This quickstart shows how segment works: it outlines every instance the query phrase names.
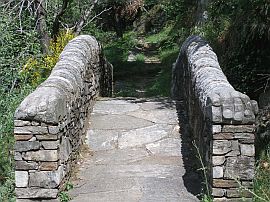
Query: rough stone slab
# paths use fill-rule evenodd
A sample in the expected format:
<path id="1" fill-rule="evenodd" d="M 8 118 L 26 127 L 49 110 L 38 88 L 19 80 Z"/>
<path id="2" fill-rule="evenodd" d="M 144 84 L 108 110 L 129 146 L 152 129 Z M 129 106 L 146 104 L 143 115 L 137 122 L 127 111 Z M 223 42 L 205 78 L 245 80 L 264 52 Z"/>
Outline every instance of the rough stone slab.
<path id="1" fill-rule="evenodd" d="M 58 169 L 59 163 L 57 162 L 41 162 L 40 165 L 39 169 L 42 171 L 54 171 Z"/>
<path id="2" fill-rule="evenodd" d="M 36 162 L 31 162 L 21 161 L 17 161 L 16 160 L 15 165 L 16 170 L 34 170 L 38 169 L 38 163 Z"/>
<path id="3" fill-rule="evenodd" d="M 118 143 L 118 137 L 120 132 L 116 130 L 88 130 L 87 135 L 87 141 L 90 148 L 91 149 L 96 151 L 103 150 L 108 150 L 116 148 Z"/>
<path id="4" fill-rule="evenodd" d="M 34 135 L 14 135 L 16 141 L 26 141 L 30 140 L 33 136 Z"/>
<path id="5" fill-rule="evenodd" d="M 15 151 L 21 152 L 25 151 L 38 150 L 40 147 L 40 143 L 37 141 L 16 141 L 15 146 Z"/>
<path id="6" fill-rule="evenodd" d="M 137 111 L 128 113 L 128 115 L 130 115 L 138 118 L 143 119 L 150 121 L 154 123 L 160 123 L 173 124 L 177 124 L 178 119 L 177 118 L 177 112 L 176 114 L 175 110 L 154 110 L 152 111 Z"/>
<path id="7" fill-rule="evenodd" d="M 59 148 L 59 143 L 60 145 L 59 140 L 55 141 L 41 141 L 41 143 L 44 148 L 44 149 L 49 150 L 54 150 Z"/>
<path id="8" fill-rule="evenodd" d="M 29 126 L 31 125 L 31 122 L 29 121 L 18 120 L 14 120 L 14 126 L 16 127 Z"/>
<path id="9" fill-rule="evenodd" d="M 153 123 L 147 120 L 130 116 L 124 115 L 104 115 L 102 116 L 93 116 L 90 120 L 90 127 L 93 129 L 114 130 L 112 129 L 126 130 L 140 128 L 149 126 L 153 125 Z"/>
<path id="10" fill-rule="evenodd" d="M 246 156 L 254 157 L 255 155 L 255 146 L 252 144 L 240 144 L 240 147 L 241 155 Z"/>
<path id="11" fill-rule="evenodd" d="M 229 198 L 224 197 L 222 198 L 215 198 L 214 197 L 213 202 L 252 202 L 252 199 L 245 198 L 241 199 L 243 198 L 233 198 L 229 199 Z"/>
<path id="12" fill-rule="evenodd" d="M 152 143 L 146 145 L 147 150 L 151 152 L 151 154 L 161 156 L 182 156 L 180 148 L 181 148 L 181 141 L 178 139 L 171 138 L 168 138 Z"/>
<path id="13" fill-rule="evenodd" d="M 224 171 L 223 166 L 215 166 L 211 169 L 213 169 L 213 178 L 223 178 L 224 174 Z"/>
<path id="14" fill-rule="evenodd" d="M 48 126 L 48 130 L 49 134 L 53 134 L 54 135 L 59 133 L 60 131 L 60 127 L 58 126 Z"/>
<path id="15" fill-rule="evenodd" d="M 221 197 L 225 196 L 226 190 L 224 189 L 216 188 L 212 188 L 212 196 L 217 197 Z"/>
<path id="16" fill-rule="evenodd" d="M 24 160 L 35 161 L 58 161 L 59 157 L 58 155 L 59 155 L 57 150 L 39 150 L 37 151 L 33 151 L 27 152 L 22 155 Z"/>
<path id="17" fill-rule="evenodd" d="M 14 133 L 19 135 L 22 134 L 47 134 L 48 132 L 48 131 L 47 127 L 37 126 L 25 126 L 23 127 L 15 127 L 14 129 Z"/>
<path id="18" fill-rule="evenodd" d="M 28 172 L 26 171 L 15 171 L 15 181 L 16 187 L 27 187 L 28 185 Z"/>
<path id="19" fill-rule="evenodd" d="M 222 128 L 222 126 L 220 125 L 213 125 L 212 128 L 212 132 L 213 134 L 218 133 L 220 133 Z"/>
<path id="20" fill-rule="evenodd" d="M 31 188 L 16 188 L 15 190 L 17 198 L 21 199 L 34 198 L 32 199 L 36 198 L 51 199 L 56 198 L 58 193 L 58 189 L 49 189 Z"/>
<path id="21" fill-rule="evenodd" d="M 34 136 L 38 139 L 36 140 L 57 140 L 58 139 L 58 135 L 47 134 L 45 135 L 38 135 Z"/>
<path id="22" fill-rule="evenodd" d="M 239 133 L 250 133 L 254 132 L 254 128 L 256 128 L 252 125 L 238 125 L 240 126 L 232 125 L 226 125 L 224 126 L 223 127 L 222 132 L 226 132 Z"/>
<path id="23" fill-rule="evenodd" d="M 229 198 L 252 198 L 253 194 L 252 196 L 252 193 L 246 190 L 236 189 L 228 189 L 226 192 L 226 196 Z"/>
<path id="24" fill-rule="evenodd" d="M 229 180 L 217 179 L 213 179 L 213 187 L 220 188 L 234 188 L 239 186 L 237 182 L 234 180 Z"/>
<path id="25" fill-rule="evenodd" d="M 250 157 L 241 156 L 237 157 L 228 157 L 227 160 L 225 168 L 225 174 L 224 176 L 229 179 L 237 179 L 239 178 L 245 180 L 252 180 L 254 177 L 254 167 L 255 161 L 253 157 Z"/>
<path id="26" fill-rule="evenodd" d="M 214 166 L 216 166 L 224 164 L 225 161 L 225 157 L 223 156 L 213 156 L 212 158 L 212 162 Z"/>
<path id="27" fill-rule="evenodd" d="M 123 99 L 123 102 L 116 103 L 112 103 L 107 101 L 100 101 L 96 103 L 94 108 L 93 113 L 102 114 L 124 114 L 128 112 L 134 111 L 139 109 L 139 105 L 132 103 L 128 102 L 130 101 L 124 101 Z M 120 103 L 122 104 L 119 104 Z"/>
<path id="28" fill-rule="evenodd" d="M 49 189 L 53 188 L 57 188 L 59 185 L 61 181 L 61 177 L 62 173 L 60 173 L 61 171 L 61 169 L 57 170 L 59 171 L 46 171 L 32 172 L 30 173 L 29 182 L 30 187 L 34 187 L 49 188 Z"/>
<path id="29" fill-rule="evenodd" d="M 232 144 L 230 141 L 224 140 L 214 140 L 213 143 L 213 155 L 222 155 L 228 153 L 230 150 L 231 152 L 231 148 Z"/>
<path id="30" fill-rule="evenodd" d="M 22 158 L 22 154 L 20 152 L 16 152 L 15 150 L 14 155 L 14 160 L 18 161 L 22 161 L 23 159 Z"/>
<path id="31" fill-rule="evenodd" d="M 161 139 L 167 136 L 169 136 L 168 135 L 172 128 L 172 126 L 164 125 L 155 125 L 151 126 L 134 130 L 131 130 L 127 132 L 123 132 L 119 138 L 118 142 L 119 146 L 119 148 L 123 148 L 130 147 L 147 144 Z"/>

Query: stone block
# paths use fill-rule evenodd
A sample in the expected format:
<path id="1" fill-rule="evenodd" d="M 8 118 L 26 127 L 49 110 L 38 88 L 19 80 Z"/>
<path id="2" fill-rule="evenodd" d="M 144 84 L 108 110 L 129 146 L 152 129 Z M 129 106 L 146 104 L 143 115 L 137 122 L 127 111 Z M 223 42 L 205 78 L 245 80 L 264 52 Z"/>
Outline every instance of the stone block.
<path id="1" fill-rule="evenodd" d="M 40 165 L 39 169 L 42 171 L 52 171 L 57 170 L 59 165 L 58 162 L 41 162 Z"/>
<path id="2" fill-rule="evenodd" d="M 59 170 L 55 171 L 42 171 L 30 173 L 29 182 L 29 186 L 32 187 L 49 188 L 49 189 L 53 188 L 57 188 L 59 185 L 62 179 L 61 178 L 61 174 Z"/>
<path id="3" fill-rule="evenodd" d="M 28 185 L 28 177 L 29 179 L 28 172 L 26 171 L 15 171 L 15 181 L 16 187 L 27 187 Z"/>
<path id="4" fill-rule="evenodd" d="M 222 128 L 221 125 L 213 125 L 212 128 L 212 132 L 213 134 L 220 133 Z"/>
<path id="5" fill-rule="evenodd" d="M 251 181 L 242 181 L 242 186 L 248 188 L 253 188 L 253 182 Z"/>
<path id="6" fill-rule="evenodd" d="M 31 125 L 31 122 L 29 121 L 18 120 L 14 120 L 14 126 L 16 127 L 29 126 Z"/>
<path id="7" fill-rule="evenodd" d="M 231 142 L 226 140 L 214 140 L 213 143 L 213 154 L 216 155 L 222 155 L 228 153 L 230 150 L 231 152 Z"/>
<path id="8" fill-rule="evenodd" d="M 46 134 L 44 135 L 36 135 L 37 140 L 42 140 L 40 141 L 45 140 L 57 140 L 58 139 L 58 135 Z"/>
<path id="9" fill-rule="evenodd" d="M 212 168 L 213 170 L 212 169 L 213 174 L 213 178 L 223 178 L 224 173 L 223 166 L 216 166 Z"/>
<path id="10" fill-rule="evenodd" d="M 226 190 L 224 189 L 216 188 L 212 188 L 212 196 L 217 197 L 221 197 L 225 196 Z"/>
<path id="11" fill-rule="evenodd" d="M 16 152 L 15 150 L 14 155 L 14 157 L 15 161 L 19 161 L 24 160 L 22 158 L 22 154 L 20 152 Z"/>
<path id="12" fill-rule="evenodd" d="M 34 150 L 38 150 L 40 147 L 40 143 L 37 141 L 16 141 L 15 146 L 15 151 L 21 152 Z"/>
<path id="13" fill-rule="evenodd" d="M 48 127 L 49 133 L 49 134 L 53 134 L 54 135 L 59 133 L 60 131 L 60 127 L 58 126 L 50 126 Z"/>
<path id="14" fill-rule="evenodd" d="M 223 156 L 213 156 L 212 159 L 212 163 L 214 166 L 223 165 L 225 161 L 225 157 Z"/>
<path id="15" fill-rule="evenodd" d="M 253 139 L 254 141 L 255 137 L 254 133 L 235 133 L 233 134 L 235 139 Z"/>
<path id="16" fill-rule="evenodd" d="M 40 198 L 45 199 L 57 198 L 58 190 L 59 189 L 51 189 L 33 188 L 16 188 L 15 190 L 17 198 L 20 199 L 36 199 Z"/>
<path id="17" fill-rule="evenodd" d="M 245 156 L 249 156 L 251 157 L 255 156 L 255 146 L 252 144 L 240 144 L 241 155 Z"/>
<path id="18" fill-rule="evenodd" d="M 62 141 L 60 145 L 60 156 L 61 162 L 64 162 L 68 160 L 70 156 L 71 151 L 72 151 L 70 142 L 68 138 L 66 137 L 62 137 Z"/>
<path id="19" fill-rule="evenodd" d="M 215 123 L 221 123 L 222 121 L 222 112 L 221 107 L 218 107 L 212 106 L 212 121 Z"/>
<path id="20" fill-rule="evenodd" d="M 250 157 L 240 156 L 236 157 L 228 157 L 227 160 L 225 168 L 225 174 L 224 176 L 229 179 L 235 179 L 248 180 L 252 180 L 254 176 L 254 166 L 255 162 L 254 158 Z"/>
<path id="21" fill-rule="evenodd" d="M 251 192 L 247 191 L 249 190 L 234 189 L 228 189 L 226 193 L 226 196 L 229 198 L 243 198 L 241 197 L 248 198 L 252 198 L 252 196 Z"/>
<path id="22" fill-rule="evenodd" d="M 41 150 L 37 151 L 33 151 L 27 152 L 23 154 L 23 158 L 24 160 L 33 161 L 46 161 L 44 162 L 50 161 L 48 162 L 53 161 L 58 161 L 59 157 L 59 154 L 57 150 Z"/>
<path id="23" fill-rule="evenodd" d="M 233 133 L 216 133 L 218 134 L 214 134 L 213 137 L 214 140 L 229 140 L 234 139 L 234 137 Z"/>
<path id="24" fill-rule="evenodd" d="M 213 187 L 218 188 L 234 188 L 239 187 L 238 183 L 234 180 L 230 180 L 218 179 L 213 179 Z"/>
<path id="25" fill-rule="evenodd" d="M 15 127 L 14 129 L 14 133 L 19 135 L 20 134 L 47 134 L 48 132 L 48 131 L 47 127 L 35 126 L 25 126 L 23 127 Z"/>
<path id="26" fill-rule="evenodd" d="M 250 133 L 254 132 L 254 128 L 256 128 L 252 125 L 225 125 L 224 127 L 223 125 L 222 132 L 240 133 Z"/>
<path id="27" fill-rule="evenodd" d="M 33 136 L 34 135 L 14 135 L 16 141 L 26 141 L 30 140 Z"/>
<path id="28" fill-rule="evenodd" d="M 47 150 L 47 149 L 50 150 L 58 149 L 59 147 L 59 140 L 55 141 L 42 141 L 41 143 L 43 147 L 43 148 Z"/>
<path id="29" fill-rule="evenodd" d="M 213 202 L 252 202 L 252 199 L 240 198 L 229 198 L 231 199 L 224 197 L 222 198 L 215 198 L 214 197 Z"/>
<path id="30" fill-rule="evenodd" d="M 38 169 L 38 163 L 36 162 L 31 162 L 21 161 L 17 161 L 16 160 L 15 165 L 16 170 L 34 170 Z"/>

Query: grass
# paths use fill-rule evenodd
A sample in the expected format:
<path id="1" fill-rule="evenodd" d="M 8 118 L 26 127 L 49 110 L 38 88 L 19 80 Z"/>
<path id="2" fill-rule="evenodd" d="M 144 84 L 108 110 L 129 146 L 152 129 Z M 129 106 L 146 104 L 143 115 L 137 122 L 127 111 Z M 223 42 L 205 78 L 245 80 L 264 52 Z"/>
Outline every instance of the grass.
<path id="1" fill-rule="evenodd" d="M 263 201 L 270 201 L 270 187 L 269 189 L 270 181 L 270 144 L 267 151 L 266 149 L 260 157 L 260 158 L 257 162 L 256 173 L 254 181 L 254 191 L 256 195 L 260 197 L 261 198 L 255 197 L 254 196 L 254 201 L 258 202 Z"/>
<path id="2" fill-rule="evenodd" d="M 14 113 L 16 109 L 19 104 L 24 98 L 27 95 L 31 92 L 33 88 L 26 85 L 22 88 L 13 90 L 12 92 L 6 92 L 6 90 L 2 88 L 0 90 L 1 95 L 0 104 L 0 114 L 1 112 L 0 121 L 0 168 L 0 201 L 6 202 L 11 201 L 15 201 L 14 196 L 15 198 L 14 191 L 14 171 L 13 148 L 14 142 L 13 131 L 13 127 Z"/>

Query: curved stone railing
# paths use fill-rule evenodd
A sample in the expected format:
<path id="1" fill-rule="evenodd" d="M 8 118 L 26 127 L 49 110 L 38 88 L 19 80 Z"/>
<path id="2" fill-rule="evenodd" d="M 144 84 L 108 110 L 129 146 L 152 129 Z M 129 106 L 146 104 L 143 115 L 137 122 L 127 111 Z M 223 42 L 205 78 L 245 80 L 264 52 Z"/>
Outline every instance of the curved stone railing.
<path id="1" fill-rule="evenodd" d="M 258 111 L 257 102 L 249 99 L 249 97 L 235 90 L 227 80 L 219 65 L 217 57 L 210 46 L 201 38 L 197 36 L 191 36 L 183 44 L 178 58 L 173 68 L 173 82 L 172 93 L 174 98 L 184 104 L 188 117 L 190 131 L 192 132 L 195 142 L 198 147 L 208 174 L 208 184 L 215 201 L 232 201 L 242 197 L 250 198 L 251 196 L 247 190 L 238 188 L 250 188 L 252 185 L 252 180 L 254 176 L 254 157 L 255 153 L 254 142 L 254 129 L 255 115 Z"/>
<path id="2" fill-rule="evenodd" d="M 112 92 L 112 65 L 103 57 L 101 47 L 94 37 L 82 35 L 70 41 L 61 54 L 59 60 L 46 81 L 44 82 L 20 104 L 15 114 L 15 126 L 14 131 L 16 143 L 15 144 L 15 159 L 16 167 L 15 171 L 16 189 L 17 200 L 26 199 L 51 199 L 56 198 L 65 180 L 69 175 L 72 163 L 75 158 L 82 140 L 87 122 L 87 118 L 90 113 L 95 100 L 98 95 L 106 96 L 110 96 Z"/>

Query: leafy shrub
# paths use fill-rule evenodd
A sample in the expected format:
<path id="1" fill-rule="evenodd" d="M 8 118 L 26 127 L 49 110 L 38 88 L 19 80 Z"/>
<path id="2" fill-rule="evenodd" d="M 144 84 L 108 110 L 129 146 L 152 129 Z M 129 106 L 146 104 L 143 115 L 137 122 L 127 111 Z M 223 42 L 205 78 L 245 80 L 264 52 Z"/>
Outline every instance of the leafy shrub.
<path id="1" fill-rule="evenodd" d="M 74 38 L 74 34 L 68 30 L 66 31 L 61 31 L 59 35 L 55 41 L 51 40 L 49 48 L 49 54 L 41 57 L 42 58 L 38 58 L 34 56 L 31 56 L 23 67 L 23 68 L 20 73 L 22 79 L 30 83 L 35 86 L 47 78 L 53 68 L 57 62 L 60 55 L 64 48 L 70 40 Z"/>

